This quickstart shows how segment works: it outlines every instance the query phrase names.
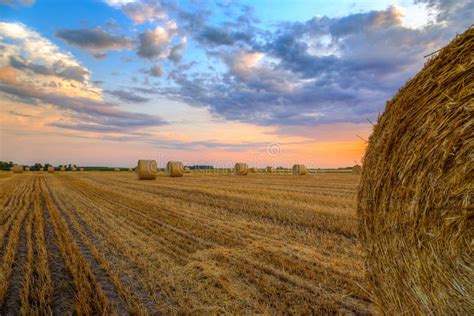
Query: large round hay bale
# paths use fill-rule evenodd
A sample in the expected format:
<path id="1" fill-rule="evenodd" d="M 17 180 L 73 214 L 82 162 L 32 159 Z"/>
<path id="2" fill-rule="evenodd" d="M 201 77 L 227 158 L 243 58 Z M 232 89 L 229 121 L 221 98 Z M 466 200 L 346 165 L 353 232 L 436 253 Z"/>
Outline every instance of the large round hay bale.
<path id="1" fill-rule="evenodd" d="M 305 166 L 306 165 L 300 164 L 295 164 L 292 169 L 293 175 L 299 175 L 297 176 L 305 175 L 307 174 L 307 170 Z"/>
<path id="2" fill-rule="evenodd" d="M 354 165 L 352 168 L 352 173 L 356 174 L 360 174 L 362 171 L 362 167 L 359 165 Z"/>
<path id="3" fill-rule="evenodd" d="M 24 169 L 23 170 L 23 166 L 19 165 L 14 165 L 12 168 L 13 173 L 23 173 Z"/>
<path id="4" fill-rule="evenodd" d="M 248 165 L 245 163 L 236 163 L 234 169 L 235 174 L 238 175 L 247 175 L 249 170 Z"/>
<path id="5" fill-rule="evenodd" d="M 166 172 L 168 176 L 173 177 L 182 177 L 184 173 L 184 167 L 182 163 L 177 161 L 169 161 L 166 166 L 165 172 Z"/>
<path id="6" fill-rule="evenodd" d="M 49 165 L 47 169 L 48 173 L 54 173 L 55 169 L 54 171 L 54 167 L 50 166 Z"/>
<path id="7" fill-rule="evenodd" d="M 473 258 L 474 222 L 472 198 L 474 187 L 474 61 L 474 28 L 470 28 L 463 34 L 457 37 L 425 65 L 423 69 L 398 92 L 392 100 L 388 102 L 384 113 L 380 116 L 372 134 L 365 155 L 358 195 L 358 213 L 360 220 L 360 238 L 366 253 L 365 263 L 371 291 L 377 312 L 389 315 L 411 314 L 440 315 L 474 315 Z"/>
<path id="8" fill-rule="evenodd" d="M 269 166 L 267 167 L 266 168 L 266 172 L 269 173 L 273 173 L 274 171 L 273 167 Z"/>
<path id="9" fill-rule="evenodd" d="M 137 176 L 139 180 L 155 180 L 158 172 L 157 164 L 155 160 L 139 160 L 137 164 L 136 171 Z"/>

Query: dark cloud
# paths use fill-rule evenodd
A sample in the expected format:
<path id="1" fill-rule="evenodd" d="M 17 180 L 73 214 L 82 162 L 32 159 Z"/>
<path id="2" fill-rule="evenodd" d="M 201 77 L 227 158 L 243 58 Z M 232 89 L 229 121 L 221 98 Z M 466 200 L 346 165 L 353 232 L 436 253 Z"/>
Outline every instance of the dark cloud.
<path id="1" fill-rule="evenodd" d="M 66 29 L 60 30 L 56 33 L 56 37 L 63 40 L 67 43 L 81 48 L 93 50 L 120 50 L 126 48 L 130 48 L 132 44 L 130 40 L 124 37 L 112 35 L 98 28 L 94 29 Z"/>
<path id="2" fill-rule="evenodd" d="M 150 59 L 158 57 L 166 52 L 170 43 L 171 38 L 175 35 L 176 29 L 167 29 L 157 26 L 158 27 L 154 30 L 147 29 L 144 33 L 141 33 L 138 38 L 138 42 L 137 55 L 141 57 Z"/>
<path id="3" fill-rule="evenodd" d="M 114 96 L 123 101 L 130 103 L 144 103 L 149 101 L 150 99 L 138 95 L 132 92 L 121 90 L 106 90 L 105 92 L 109 94 L 110 95 Z"/>
<path id="4" fill-rule="evenodd" d="M 24 71 L 30 71 L 36 74 L 42 75 L 55 76 L 68 80 L 73 80 L 84 83 L 89 75 L 89 71 L 83 67 L 79 66 L 75 66 L 67 65 L 61 61 L 56 62 L 51 66 L 46 66 L 44 65 L 31 63 L 21 56 L 9 56 L 9 63 L 13 68 Z"/>
<path id="5" fill-rule="evenodd" d="M 107 53 L 103 52 L 95 52 L 97 53 L 93 53 L 93 57 L 97 59 L 102 59 L 107 57 L 108 56 Z"/>
<path id="6" fill-rule="evenodd" d="M 163 74 L 163 70 L 160 65 L 154 65 L 149 69 L 144 72 L 150 75 L 150 76 L 157 77 L 161 77 Z"/>
<path id="7" fill-rule="evenodd" d="M 186 47 L 186 42 L 182 42 L 172 47 L 168 56 L 168 59 L 177 64 L 181 61 L 184 50 Z"/>

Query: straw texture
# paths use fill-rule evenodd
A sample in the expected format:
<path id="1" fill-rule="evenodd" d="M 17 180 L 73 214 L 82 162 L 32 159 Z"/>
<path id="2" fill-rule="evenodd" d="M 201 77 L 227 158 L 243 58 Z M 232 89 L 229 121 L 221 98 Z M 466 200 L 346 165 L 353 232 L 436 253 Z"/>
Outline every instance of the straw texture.
<path id="1" fill-rule="evenodd" d="M 184 173 L 184 167 L 182 163 L 181 162 L 173 161 L 169 161 L 166 166 L 166 172 L 168 176 L 173 177 L 182 177 Z"/>
<path id="2" fill-rule="evenodd" d="M 236 163 L 234 169 L 235 174 L 238 175 L 247 175 L 249 170 L 248 165 L 245 163 Z"/>
<path id="3" fill-rule="evenodd" d="M 155 160 L 139 160 L 137 164 L 136 170 L 137 178 L 140 180 L 152 180 L 156 179 L 157 173 L 158 173 L 157 164 Z"/>
<path id="4" fill-rule="evenodd" d="M 302 175 L 306 175 L 307 174 L 307 170 L 305 166 L 306 165 L 299 164 L 295 164 L 292 169 L 293 175 L 298 175 L 298 176 Z"/>
<path id="5" fill-rule="evenodd" d="M 12 168 L 13 173 L 23 173 L 24 169 L 23 170 L 23 166 L 19 165 L 14 165 Z"/>
<path id="6" fill-rule="evenodd" d="M 376 312 L 391 315 L 408 313 L 442 315 L 474 315 L 474 277 L 473 268 L 474 210 L 471 197 L 474 189 L 474 29 L 471 27 L 432 58 L 417 75 L 404 86 L 387 105 L 385 111 L 379 118 L 369 142 L 365 155 L 358 195 L 358 213 L 360 220 L 360 236 L 366 255 L 366 267 Z"/>
<path id="7" fill-rule="evenodd" d="M 48 173 L 54 173 L 54 167 L 50 166 L 49 165 L 47 169 Z"/>

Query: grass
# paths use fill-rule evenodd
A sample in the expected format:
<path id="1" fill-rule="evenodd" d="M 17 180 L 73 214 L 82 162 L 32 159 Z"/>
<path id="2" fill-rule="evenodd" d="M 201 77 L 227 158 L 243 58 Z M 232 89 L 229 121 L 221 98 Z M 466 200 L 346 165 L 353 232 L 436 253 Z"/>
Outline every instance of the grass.
<path id="1" fill-rule="evenodd" d="M 133 172 L 68 172 L 62 173 L 30 172 L 2 177 L 0 181 L 0 307 L 0 315 L 19 310 L 28 313 L 51 311 L 61 314 L 75 312 L 79 313 L 188 314 L 209 314 L 230 313 L 239 314 L 312 313 L 369 314 L 370 308 L 365 284 L 361 249 L 356 238 L 357 222 L 354 209 L 358 175 L 343 173 L 324 173 L 302 177 L 274 174 L 251 174 L 245 177 L 228 174 L 187 173 L 183 178 L 170 178 L 160 174 L 156 181 L 137 181 Z"/>

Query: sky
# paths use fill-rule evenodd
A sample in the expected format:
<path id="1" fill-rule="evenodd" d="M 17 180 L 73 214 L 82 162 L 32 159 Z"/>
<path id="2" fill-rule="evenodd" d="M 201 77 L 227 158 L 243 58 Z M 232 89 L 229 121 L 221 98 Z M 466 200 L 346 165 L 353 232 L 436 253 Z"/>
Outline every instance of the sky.
<path id="1" fill-rule="evenodd" d="M 463 0 L 337 1 L 224 0 L 219 1 L 97 0 L 72 1 L 46 0 L 0 0 L 0 160 L 24 164 L 41 163 L 131 167 L 140 159 L 156 159 L 161 167 L 169 160 L 179 160 L 189 165 L 200 164 L 229 167 L 238 161 L 257 167 L 274 166 L 291 167 L 295 162 L 321 168 L 345 167 L 360 163 L 373 125 L 386 104 L 403 85 L 421 69 L 429 54 L 439 49 L 474 22 L 474 1 Z"/>

